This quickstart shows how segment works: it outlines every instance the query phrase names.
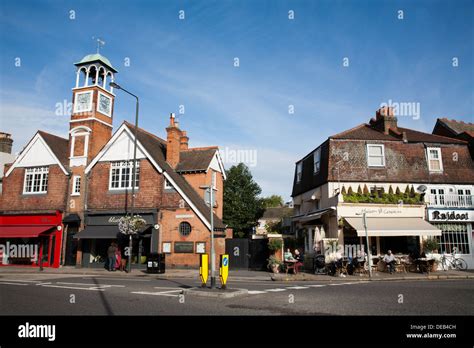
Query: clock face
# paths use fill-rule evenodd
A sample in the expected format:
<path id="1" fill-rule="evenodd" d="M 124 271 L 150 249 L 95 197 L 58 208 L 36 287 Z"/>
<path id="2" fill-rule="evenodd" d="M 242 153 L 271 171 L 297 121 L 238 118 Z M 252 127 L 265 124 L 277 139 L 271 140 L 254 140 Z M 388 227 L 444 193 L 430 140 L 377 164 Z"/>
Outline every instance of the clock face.
<path id="1" fill-rule="evenodd" d="M 99 94 L 99 98 L 98 109 L 100 112 L 110 116 L 111 112 L 111 100 L 108 96 L 101 94 Z"/>
<path id="2" fill-rule="evenodd" d="M 92 92 L 85 92 L 83 93 L 78 93 L 76 96 L 75 110 L 73 111 L 78 112 L 89 111 L 91 110 Z"/>

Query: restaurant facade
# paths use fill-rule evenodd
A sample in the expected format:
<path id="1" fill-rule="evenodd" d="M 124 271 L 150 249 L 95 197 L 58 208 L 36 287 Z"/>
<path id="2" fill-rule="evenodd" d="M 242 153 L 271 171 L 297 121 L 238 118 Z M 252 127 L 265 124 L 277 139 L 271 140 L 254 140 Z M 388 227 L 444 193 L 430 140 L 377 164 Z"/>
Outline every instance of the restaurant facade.
<path id="1" fill-rule="evenodd" d="M 366 251 L 366 226 L 372 255 L 384 255 L 389 249 L 398 254 L 409 254 L 415 251 L 422 252 L 424 240 L 436 239 L 440 246 L 438 252 L 449 252 L 455 247 L 461 251 L 459 255 L 471 264 L 473 252 L 472 227 L 474 166 L 469 151 L 467 142 L 460 140 L 398 127 L 396 118 L 390 108 L 381 108 L 371 121 L 330 137 L 314 150 L 296 163 L 293 193 L 295 212 L 293 219 L 297 233 L 305 236 L 305 248 L 308 255 L 324 253 L 324 240 L 334 240 L 346 250 L 345 246 L 363 245 Z"/>

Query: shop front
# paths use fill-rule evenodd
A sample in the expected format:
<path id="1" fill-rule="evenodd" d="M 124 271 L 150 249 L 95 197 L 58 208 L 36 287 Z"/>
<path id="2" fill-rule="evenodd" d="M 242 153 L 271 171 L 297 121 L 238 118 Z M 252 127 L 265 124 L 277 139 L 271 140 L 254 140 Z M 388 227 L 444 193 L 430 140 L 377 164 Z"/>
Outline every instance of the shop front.
<path id="1" fill-rule="evenodd" d="M 425 207 L 421 205 L 360 204 L 342 203 L 337 208 L 339 220 L 339 243 L 343 243 L 345 247 L 364 246 L 364 250 L 367 250 L 366 239 L 366 234 L 369 238 L 370 249 L 371 255 L 384 255 L 389 249 L 395 254 L 410 254 L 414 252 L 420 252 L 422 243 L 424 238 L 441 236 L 441 230 L 424 220 L 424 215 Z"/>
<path id="2" fill-rule="evenodd" d="M 427 208 L 427 220 L 432 224 L 442 231 L 441 235 L 436 237 L 439 244 L 439 253 L 451 253 L 455 250 L 457 250 L 457 255 L 465 260 L 468 264 L 468 268 L 470 269 L 474 268 L 474 257 L 473 252 L 474 242 L 473 233 L 474 213 L 473 209 L 439 208 Z"/>
<path id="3" fill-rule="evenodd" d="M 52 211 L 39 214 L 0 214 L 0 266 L 14 266 L 49 267 L 58 268 L 60 264 L 62 233 L 63 229 L 62 220 L 62 213 L 59 211 Z"/>
<path id="4" fill-rule="evenodd" d="M 79 241 L 78 246 L 78 252 L 82 267 L 104 267 L 107 257 L 107 249 L 112 243 L 116 243 L 120 252 L 120 257 L 128 260 L 129 236 L 124 234 L 119 231 L 118 223 L 125 214 L 124 212 L 90 212 L 85 215 L 85 228 L 73 237 Z M 158 239 L 157 211 L 147 211 L 145 212 L 137 212 L 146 222 L 145 226 L 136 234 L 132 236 L 132 264 L 138 265 L 142 267 L 146 267 L 146 259 L 149 254 L 157 251 Z"/>

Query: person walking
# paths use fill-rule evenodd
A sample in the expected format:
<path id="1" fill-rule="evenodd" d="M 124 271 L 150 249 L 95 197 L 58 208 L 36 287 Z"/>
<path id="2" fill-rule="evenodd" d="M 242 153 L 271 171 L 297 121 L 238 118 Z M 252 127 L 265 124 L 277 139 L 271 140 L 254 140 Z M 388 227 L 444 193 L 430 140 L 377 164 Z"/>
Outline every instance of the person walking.
<path id="1" fill-rule="evenodd" d="M 116 245 L 113 241 L 110 246 L 109 246 L 107 250 L 108 262 L 108 270 L 111 271 L 115 271 L 116 253 L 117 250 Z"/>

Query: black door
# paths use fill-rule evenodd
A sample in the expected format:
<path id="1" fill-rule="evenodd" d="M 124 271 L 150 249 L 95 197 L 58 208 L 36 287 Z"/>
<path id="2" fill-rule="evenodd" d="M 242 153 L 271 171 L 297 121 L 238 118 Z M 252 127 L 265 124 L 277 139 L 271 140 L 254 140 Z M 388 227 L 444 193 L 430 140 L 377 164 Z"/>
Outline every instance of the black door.
<path id="1" fill-rule="evenodd" d="M 250 242 L 250 260 L 249 269 L 254 270 L 267 270 L 267 259 L 269 258 L 270 254 L 268 247 L 268 239 L 251 239 Z"/>
<path id="2" fill-rule="evenodd" d="M 230 260 L 229 269 L 249 269 L 249 239 L 241 239 L 237 238 L 235 239 L 226 239 L 226 252 L 229 256 Z"/>
<path id="3" fill-rule="evenodd" d="M 77 253 L 78 241 L 77 239 L 73 239 L 78 230 L 78 226 L 69 226 L 67 231 L 66 244 L 66 248 L 64 264 L 67 266 L 75 266 L 76 264 L 76 257 Z"/>

